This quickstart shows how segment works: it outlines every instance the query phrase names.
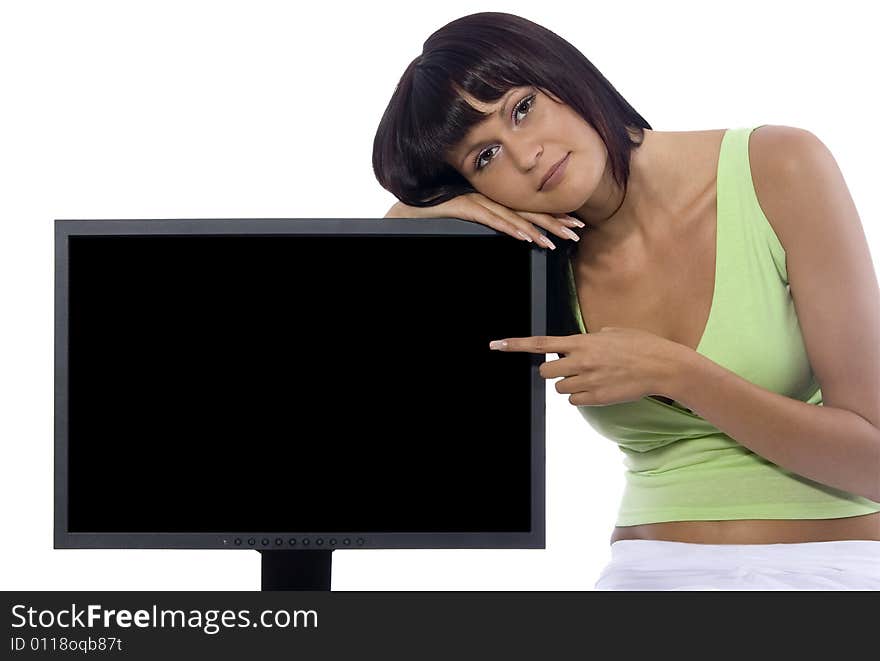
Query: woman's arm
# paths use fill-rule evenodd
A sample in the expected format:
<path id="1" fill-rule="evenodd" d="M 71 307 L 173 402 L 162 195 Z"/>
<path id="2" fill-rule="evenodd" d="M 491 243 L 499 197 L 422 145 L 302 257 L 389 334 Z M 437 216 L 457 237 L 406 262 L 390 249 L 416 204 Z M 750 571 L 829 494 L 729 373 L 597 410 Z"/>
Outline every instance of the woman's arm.
<path id="1" fill-rule="evenodd" d="M 822 390 L 823 406 L 815 406 L 763 389 L 695 352 L 683 355 L 684 368 L 672 388 L 674 398 L 746 447 L 774 463 L 813 480 L 880 502 L 880 290 L 859 216 L 840 171 L 828 148 L 810 132 L 785 126 L 766 126 L 753 130 L 749 149 L 754 188 L 762 208 L 784 248 L 790 289 L 813 372 Z"/>
<path id="2" fill-rule="evenodd" d="M 675 399 L 742 445 L 777 465 L 817 482 L 880 502 L 880 430 L 858 414 L 842 408 L 812 405 L 762 388 L 687 347 L 682 348 L 690 354 L 670 391 Z"/>

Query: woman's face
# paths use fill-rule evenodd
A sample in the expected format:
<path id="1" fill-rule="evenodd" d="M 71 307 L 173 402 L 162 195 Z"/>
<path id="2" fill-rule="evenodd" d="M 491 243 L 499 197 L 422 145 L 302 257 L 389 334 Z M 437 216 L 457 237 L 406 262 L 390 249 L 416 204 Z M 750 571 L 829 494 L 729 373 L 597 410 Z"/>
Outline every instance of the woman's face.
<path id="1" fill-rule="evenodd" d="M 535 87 L 515 87 L 493 104 L 484 104 L 467 95 L 462 97 L 477 110 L 493 113 L 483 123 L 474 127 L 467 137 L 447 157 L 446 161 L 466 178 L 476 191 L 511 209 L 548 213 L 569 213 L 581 208 L 602 185 L 607 163 L 607 149 L 597 132 L 569 106 L 551 94 Z M 540 190 L 545 173 L 567 154 L 568 158 L 562 178 L 550 190 Z"/>

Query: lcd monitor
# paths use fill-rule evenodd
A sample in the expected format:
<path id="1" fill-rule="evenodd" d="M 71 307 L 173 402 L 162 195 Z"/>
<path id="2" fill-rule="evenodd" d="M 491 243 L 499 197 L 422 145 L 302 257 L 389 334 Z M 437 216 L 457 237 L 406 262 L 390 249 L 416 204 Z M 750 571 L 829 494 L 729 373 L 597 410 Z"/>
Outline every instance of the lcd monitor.
<path id="1" fill-rule="evenodd" d="M 331 555 L 335 550 L 467 548 L 545 548 L 544 426 L 545 382 L 537 370 L 546 356 L 489 350 L 489 340 L 546 334 L 546 257 L 543 250 L 481 225 L 458 219 L 275 219 L 115 219 L 55 220 L 55 548 L 256 550 L 261 553 L 262 589 L 330 589 Z"/>

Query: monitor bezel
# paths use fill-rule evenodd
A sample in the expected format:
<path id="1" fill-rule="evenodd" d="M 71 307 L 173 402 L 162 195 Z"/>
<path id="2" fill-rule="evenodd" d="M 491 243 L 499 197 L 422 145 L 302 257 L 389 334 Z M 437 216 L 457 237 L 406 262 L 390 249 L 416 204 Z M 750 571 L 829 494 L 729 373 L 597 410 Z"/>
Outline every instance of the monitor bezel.
<path id="1" fill-rule="evenodd" d="M 304 550 L 438 548 L 545 548 L 545 381 L 537 369 L 546 358 L 532 353 L 530 362 L 531 414 L 531 530 L 527 532 L 478 532 L 378 533 L 351 531 L 309 533 L 268 531 L 167 533 L 145 532 L 69 532 L 68 527 L 68 443 L 67 430 L 68 408 L 68 288 L 69 238 L 74 236 L 135 235 L 297 234 L 331 236 L 496 236 L 510 242 L 510 250 L 530 249 L 531 336 L 545 336 L 547 325 L 547 257 L 545 251 L 525 242 L 516 242 L 512 237 L 480 224 L 455 218 L 189 218 L 185 219 L 55 219 L 55 326 L 54 469 L 54 548 L 223 549 L 265 549 Z"/>

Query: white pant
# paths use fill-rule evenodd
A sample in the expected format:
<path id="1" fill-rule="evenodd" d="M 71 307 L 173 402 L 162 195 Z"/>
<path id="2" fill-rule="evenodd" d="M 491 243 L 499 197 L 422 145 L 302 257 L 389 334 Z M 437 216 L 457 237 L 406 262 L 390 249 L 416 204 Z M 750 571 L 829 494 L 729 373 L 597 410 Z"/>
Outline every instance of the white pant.
<path id="1" fill-rule="evenodd" d="M 650 540 L 619 540 L 611 545 L 612 559 L 601 573 L 594 587 L 598 590 L 880 590 L 880 541 L 860 540 L 770 544 L 718 545 Z"/>

